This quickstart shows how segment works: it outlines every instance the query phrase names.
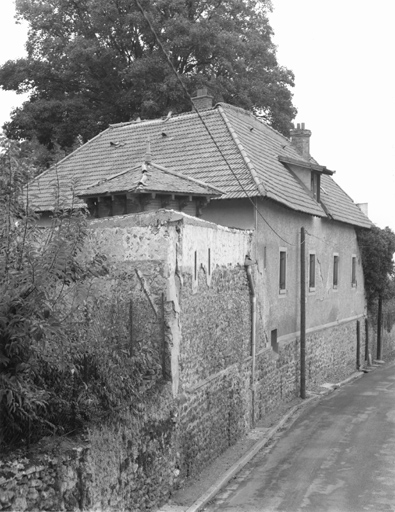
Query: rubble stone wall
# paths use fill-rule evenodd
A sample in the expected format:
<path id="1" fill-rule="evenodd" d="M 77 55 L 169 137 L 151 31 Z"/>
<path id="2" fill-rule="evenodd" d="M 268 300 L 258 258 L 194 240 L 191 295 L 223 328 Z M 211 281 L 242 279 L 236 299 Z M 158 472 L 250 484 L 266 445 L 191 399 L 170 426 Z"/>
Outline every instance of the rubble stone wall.
<path id="1" fill-rule="evenodd" d="M 182 471 L 184 476 L 189 476 L 199 471 L 207 463 L 237 441 L 249 429 L 251 422 L 250 380 L 251 376 L 250 364 L 246 363 L 251 350 L 251 298 L 245 269 L 242 265 L 231 268 L 219 267 L 212 274 L 210 286 L 206 285 L 204 272 L 200 271 L 198 292 L 191 294 L 192 282 L 191 276 L 185 275 L 181 294 L 182 324 L 182 341 L 180 353 L 180 420 L 181 424 L 180 437 L 180 444 L 182 456 Z"/>
<path id="2" fill-rule="evenodd" d="M 18 454 L 0 463 L 0 510 L 149 510 L 161 504 L 184 478 L 192 476 L 246 433 L 255 421 L 270 413 L 282 402 L 288 401 L 299 394 L 299 340 L 295 334 L 290 339 L 280 338 L 276 346 L 270 347 L 270 340 L 256 353 L 254 381 L 251 340 L 251 292 L 244 263 L 245 255 L 251 255 L 251 233 L 221 227 L 176 213 L 159 213 L 95 220 L 86 247 L 86 258 L 91 261 L 96 255 L 105 256 L 109 274 L 92 278 L 92 287 L 110 295 L 118 291 L 122 297 L 129 296 L 144 308 L 133 312 L 132 323 L 139 332 L 144 332 L 150 347 L 159 350 L 158 362 L 165 362 L 166 370 L 147 395 L 144 409 L 137 414 L 123 414 L 115 421 L 92 426 L 83 439 L 44 440 L 27 455 Z M 356 366 L 356 317 L 347 322 L 308 332 L 306 342 L 307 386 L 320 384 L 340 373 L 352 373 Z M 130 310 L 127 304 L 122 308 L 125 326 L 130 323 Z M 364 326 L 361 320 L 361 362 L 364 354 Z M 155 307 L 160 313 L 157 318 L 153 313 Z M 136 348 L 145 342 L 139 339 Z M 255 283 L 257 269 L 253 268 Z"/>
<path id="3" fill-rule="evenodd" d="M 65 510 L 73 511 L 90 510 L 129 510 L 137 512 L 154 508 L 166 500 L 178 477 L 177 425 L 171 386 L 161 387 L 154 398 L 147 398 L 147 409 L 140 419 L 125 412 L 121 421 L 104 423 L 90 428 L 84 439 L 44 439 L 27 454 L 16 454 L 0 462 L 0 510 L 9 510 L 21 512 L 36 510 L 56 511 Z"/>

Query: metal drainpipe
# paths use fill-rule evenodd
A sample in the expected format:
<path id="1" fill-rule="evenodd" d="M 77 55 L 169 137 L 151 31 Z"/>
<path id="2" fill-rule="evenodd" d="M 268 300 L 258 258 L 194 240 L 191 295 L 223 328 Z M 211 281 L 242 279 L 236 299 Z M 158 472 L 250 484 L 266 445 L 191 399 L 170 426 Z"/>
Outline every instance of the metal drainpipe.
<path id="1" fill-rule="evenodd" d="M 247 255 L 245 261 L 245 266 L 251 294 L 251 355 L 252 359 L 251 374 L 251 383 L 252 405 L 252 426 L 255 427 L 255 376 L 256 342 L 256 296 L 254 284 L 252 274 L 251 266 L 255 264 Z"/>

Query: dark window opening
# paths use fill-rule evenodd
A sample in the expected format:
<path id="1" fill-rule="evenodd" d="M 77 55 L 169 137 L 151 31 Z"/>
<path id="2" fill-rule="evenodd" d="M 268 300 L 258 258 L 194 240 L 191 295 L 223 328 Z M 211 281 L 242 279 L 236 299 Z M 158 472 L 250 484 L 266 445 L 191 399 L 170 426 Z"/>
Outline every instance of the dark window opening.
<path id="1" fill-rule="evenodd" d="M 278 353 L 278 348 L 277 333 L 277 329 L 275 329 L 271 331 L 271 344 L 272 350 L 276 353 Z"/>
<path id="2" fill-rule="evenodd" d="M 198 276 L 197 271 L 197 251 L 195 251 L 194 254 L 194 280 L 196 281 Z"/>
<path id="3" fill-rule="evenodd" d="M 309 288 L 311 289 L 315 289 L 316 281 L 315 261 L 315 254 L 310 254 L 309 257 Z"/>
<path id="4" fill-rule="evenodd" d="M 279 281 L 279 285 L 280 291 L 285 291 L 286 287 L 286 251 L 280 251 L 280 264 Z"/>
<path id="5" fill-rule="evenodd" d="M 339 273 L 339 256 L 337 255 L 334 256 L 333 265 L 333 287 L 336 288 L 338 287 Z"/>
<path id="6" fill-rule="evenodd" d="M 354 288 L 357 284 L 356 275 L 356 258 L 354 255 L 352 258 L 352 285 Z"/>
<path id="7" fill-rule="evenodd" d="M 320 175 L 312 170 L 311 175 L 311 190 L 315 198 L 319 203 L 320 200 Z"/>
<path id="8" fill-rule="evenodd" d="M 96 198 L 88 198 L 87 201 L 87 206 L 91 217 L 97 218 L 98 216 L 98 199 Z"/>

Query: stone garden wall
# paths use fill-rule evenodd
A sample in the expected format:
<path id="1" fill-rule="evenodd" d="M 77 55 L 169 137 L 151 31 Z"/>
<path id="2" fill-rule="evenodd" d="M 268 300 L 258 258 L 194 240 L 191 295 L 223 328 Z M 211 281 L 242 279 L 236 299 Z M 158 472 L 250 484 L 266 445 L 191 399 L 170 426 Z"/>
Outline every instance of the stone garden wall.
<path id="1" fill-rule="evenodd" d="M 251 255 L 252 232 L 224 228 L 173 211 L 95 220 L 87 242 L 85 256 L 89 262 L 98 255 L 105 258 L 108 271 L 107 275 L 91 277 L 90 286 L 107 298 L 97 315 L 106 319 L 105 308 L 116 302 L 111 327 L 115 329 L 114 341 L 128 354 L 146 349 L 153 356 L 157 370 L 147 377 L 144 406 L 134 410 L 134 398 L 130 399 L 130 409 L 121 411 L 113 422 L 111 418 L 89 427 L 85 436 L 71 439 L 44 439 L 27 454 L 15 454 L 0 464 L 0 510 L 151 510 L 166 500 L 177 485 L 197 472 L 246 433 L 256 421 L 299 394 L 299 339 L 280 340 L 277 347 L 265 346 L 256 354 L 254 383 L 251 338 L 251 292 L 244 263 L 246 255 Z M 307 387 L 329 381 L 337 373 L 349 374 L 356 369 L 356 319 L 307 333 Z M 364 354 L 364 328 L 361 324 L 361 362 Z"/>
<path id="2" fill-rule="evenodd" d="M 76 510 L 129 510 L 138 511 L 149 510 L 166 500 L 178 477 L 177 423 L 171 386 L 167 385 L 148 396 L 146 410 L 138 417 L 126 411 L 116 423 L 109 421 L 90 428 L 84 437 L 75 439 L 63 438 L 44 439 L 27 454 L 14 454 L 0 462 L 0 510 L 24 511 L 43 510 L 47 511 Z"/>

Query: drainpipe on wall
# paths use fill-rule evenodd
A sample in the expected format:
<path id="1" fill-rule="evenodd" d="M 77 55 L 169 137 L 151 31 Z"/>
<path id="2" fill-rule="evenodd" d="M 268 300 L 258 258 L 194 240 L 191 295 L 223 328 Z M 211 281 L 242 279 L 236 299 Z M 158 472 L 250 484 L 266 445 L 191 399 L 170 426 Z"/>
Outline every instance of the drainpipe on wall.
<path id="1" fill-rule="evenodd" d="M 300 311 L 301 315 L 300 320 L 300 395 L 302 399 L 306 398 L 306 322 L 306 281 L 305 238 L 305 230 L 302 226 L 301 231 L 300 262 L 301 266 L 300 282 L 301 286 L 300 293 Z"/>
<path id="2" fill-rule="evenodd" d="M 256 348 L 256 296 L 254 284 L 252 274 L 251 266 L 256 264 L 247 255 L 244 263 L 246 270 L 250 289 L 251 297 L 251 355 L 252 359 L 251 372 L 251 378 L 252 420 L 252 426 L 255 427 L 255 370 Z"/>

